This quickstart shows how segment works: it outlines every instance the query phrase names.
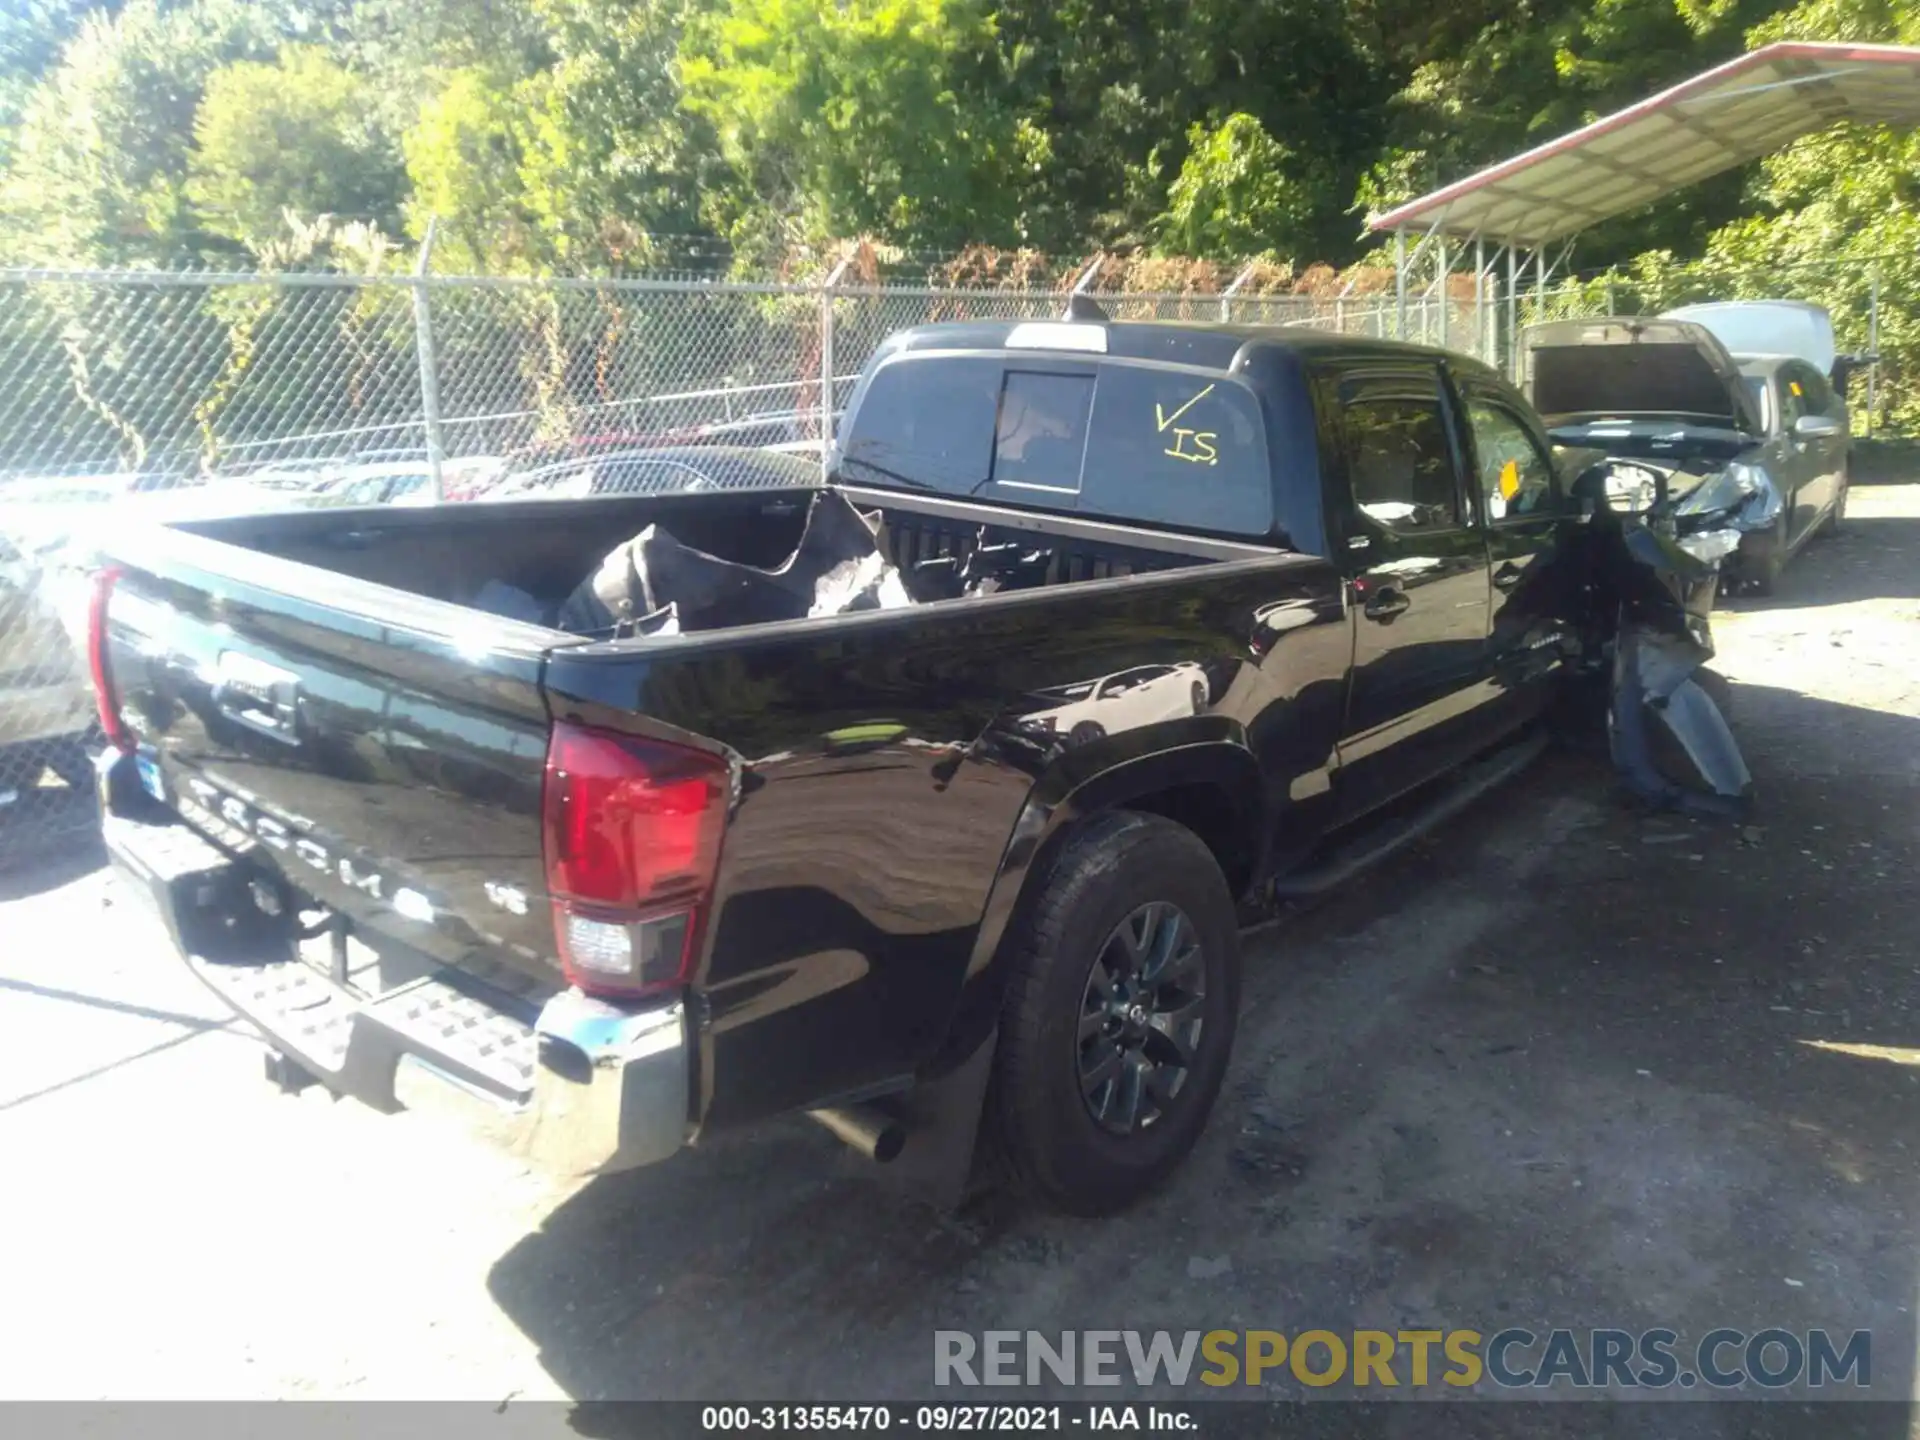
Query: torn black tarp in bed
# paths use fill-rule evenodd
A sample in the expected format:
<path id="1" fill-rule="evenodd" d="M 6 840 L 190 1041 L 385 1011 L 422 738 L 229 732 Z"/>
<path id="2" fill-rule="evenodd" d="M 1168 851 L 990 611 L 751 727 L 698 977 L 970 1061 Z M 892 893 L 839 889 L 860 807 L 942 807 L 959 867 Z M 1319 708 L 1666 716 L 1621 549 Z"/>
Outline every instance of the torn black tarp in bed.
<path id="1" fill-rule="evenodd" d="M 687 546 L 656 523 L 608 554 L 595 572 L 574 591 L 560 612 L 560 628 L 579 634 L 677 633 L 873 609 L 900 608 L 912 603 L 897 569 L 887 559 L 878 541 L 879 516 L 865 517 L 839 492 L 825 489 L 814 498 L 797 548 L 779 568 L 764 569 L 727 560 Z M 671 629 L 644 623 L 672 610 Z"/>

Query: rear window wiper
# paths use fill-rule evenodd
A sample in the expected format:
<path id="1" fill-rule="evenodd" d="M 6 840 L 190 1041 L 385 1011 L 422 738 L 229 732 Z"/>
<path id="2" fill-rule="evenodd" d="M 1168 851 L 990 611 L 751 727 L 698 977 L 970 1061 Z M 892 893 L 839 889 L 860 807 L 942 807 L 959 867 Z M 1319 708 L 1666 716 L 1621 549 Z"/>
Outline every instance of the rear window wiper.
<path id="1" fill-rule="evenodd" d="M 940 492 L 941 487 L 927 481 L 913 477 L 866 460 L 842 456 L 841 469 L 858 469 L 886 482 L 894 482 L 912 488 Z"/>

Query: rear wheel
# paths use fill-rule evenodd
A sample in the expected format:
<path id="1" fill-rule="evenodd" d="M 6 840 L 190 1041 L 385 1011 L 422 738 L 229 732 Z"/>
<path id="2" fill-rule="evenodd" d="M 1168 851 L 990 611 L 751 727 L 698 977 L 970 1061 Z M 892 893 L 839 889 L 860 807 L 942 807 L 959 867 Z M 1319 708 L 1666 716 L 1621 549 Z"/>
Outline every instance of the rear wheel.
<path id="1" fill-rule="evenodd" d="M 1037 896 L 1007 940 L 1012 967 L 995 1065 L 991 1104 L 1011 1167 L 1022 1188 L 1070 1214 L 1097 1215 L 1119 1211 L 1161 1182 L 1187 1156 L 1204 1128 L 1226 1071 L 1239 1001 L 1238 935 L 1231 894 L 1210 850 L 1191 832 L 1160 817 L 1118 811 L 1092 819 L 1057 852 Z"/>

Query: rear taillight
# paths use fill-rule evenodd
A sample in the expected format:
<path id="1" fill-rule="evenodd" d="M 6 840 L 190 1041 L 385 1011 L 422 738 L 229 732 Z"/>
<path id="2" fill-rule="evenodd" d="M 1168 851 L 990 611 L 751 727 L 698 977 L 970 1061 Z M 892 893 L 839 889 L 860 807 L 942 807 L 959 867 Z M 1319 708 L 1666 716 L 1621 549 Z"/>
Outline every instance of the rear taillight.
<path id="1" fill-rule="evenodd" d="M 108 745 L 127 753 L 135 750 L 135 742 L 122 720 L 113 694 L 109 655 L 108 610 L 112 589 L 122 572 L 107 567 L 92 574 L 88 618 L 87 649 L 99 720 Z"/>
<path id="2" fill-rule="evenodd" d="M 561 723 L 555 726 L 548 750 L 543 797 L 544 856 L 559 953 L 567 978 L 583 990 L 601 994 L 633 994 L 665 989 L 686 982 L 695 959 L 729 808 L 729 770 L 725 761 L 706 752 Z"/>

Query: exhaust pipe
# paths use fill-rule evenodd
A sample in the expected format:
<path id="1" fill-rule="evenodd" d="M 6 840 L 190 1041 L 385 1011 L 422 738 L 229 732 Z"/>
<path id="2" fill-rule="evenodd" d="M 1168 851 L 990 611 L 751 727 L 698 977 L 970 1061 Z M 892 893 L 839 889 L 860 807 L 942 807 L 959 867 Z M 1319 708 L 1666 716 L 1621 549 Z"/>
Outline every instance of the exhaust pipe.
<path id="1" fill-rule="evenodd" d="M 876 1163 L 885 1164 L 895 1159 L 904 1147 L 906 1136 L 905 1128 L 889 1114 L 871 1105 L 853 1105 L 844 1107 L 812 1109 L 804 1112 L 843 1142 Z"/>

